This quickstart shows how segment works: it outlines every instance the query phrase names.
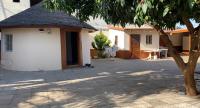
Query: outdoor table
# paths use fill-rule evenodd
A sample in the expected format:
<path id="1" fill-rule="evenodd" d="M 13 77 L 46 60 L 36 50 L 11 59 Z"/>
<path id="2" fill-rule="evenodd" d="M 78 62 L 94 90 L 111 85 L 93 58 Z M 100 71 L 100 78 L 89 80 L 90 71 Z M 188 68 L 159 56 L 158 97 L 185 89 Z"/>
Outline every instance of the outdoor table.
<path id="1" fill-rule="evenodd" d="M 160 51 L 158 50 L 144 50 L 144 52 L 146 52 L 150 53 L 148 59 L 153 60 L 157 59 L 157 54 L 156 53 Z M 152 57 L 152 53 L 154 53 L 153 59 Z M 156 56 L 155 57 L 155 55 L 156 55 Z"/>
<path id="2" fill-rule="evenodd" d="M 160 56 L 160 52 L 164 51 L 165 53 L 165 58 L 167 58 L 168 53 L 168 49 L 166 48 L 160 48 L 159 50 L 159 54 Z"/>

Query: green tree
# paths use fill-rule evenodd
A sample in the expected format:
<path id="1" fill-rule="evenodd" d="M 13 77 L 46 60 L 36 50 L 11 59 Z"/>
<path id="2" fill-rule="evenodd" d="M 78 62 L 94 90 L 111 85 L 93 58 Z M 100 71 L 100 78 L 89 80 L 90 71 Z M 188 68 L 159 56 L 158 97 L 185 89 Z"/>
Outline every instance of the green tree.
<path id="1" fill-rule="evenodd" d="M 101 58 L 106 56 L 104 55 L 105 47 L 110 46 L 110 42 L 111 43 L 107 36 L 101 32 L 94 37 L 94 42 L 92 42 L 92 44 L 93 48 L 97 50 L 98 56 L 98 57 L 102 57 Z"/>
<path id="2" fill-rule="evenodd" d="M 108 24 L 119 24 L 123 26 L 127 24 L 135 24 L 139 26 L 145 24 L 149 24 L 153 26 L 159 33 L 160 31 L 162 41 L 168 46 L 169 52 L 174 59 L 183 75 L 184 75 L 186 94 L 192 96 L 194 96 L 198 94 L 194 77 L 195 68 L 196 68 L 197 61 L 200 55 L 200 25 L 196 28 L 192 25 L 191 20 L 195 20 L 198 24 L 200 21 L 200 0 L 45 0 L 44 3 L 47 8 L 54 10 L 63 10 L 70 14 L 75 13 L 76 17 L 83 21 L 87 21 L 91 15 L 94 18 L 99 17 L 103 18 Z M 164 31 L 164 29 L 174 29 L 177 23 L 185 24 L 188 29 L 191 36 L 191 46 L 189 54 L 189 58 L 187 62 L 184 62 L 180 55 L 177 53 L 176 49 L 174 49 L 173 45 L 168 36 Z"/>

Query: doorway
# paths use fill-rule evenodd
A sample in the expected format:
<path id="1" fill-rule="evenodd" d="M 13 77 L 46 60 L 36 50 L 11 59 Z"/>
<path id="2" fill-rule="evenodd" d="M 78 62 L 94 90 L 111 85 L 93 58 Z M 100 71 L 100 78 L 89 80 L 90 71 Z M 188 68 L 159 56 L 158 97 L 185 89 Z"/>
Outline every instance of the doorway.
<path id="1" fill-rule="evenodd" d="M 132 34 L 131 37 L 131 51 L 132 55 L 131 58 L 135 59 L 139 59 L 140 57 L 140 39 L 141 41 L 140 36 L 139 34 Z"/>
<path id="2" fill-rule="evenodd" d="M 67 60 L 67 65 L 70 66 L 74 65 L 78 65 L 79 61 L 78 60 L 79 56 L 78 52 L 79 54 L 79 46 L 78 48 L 79 44 L 78 42 L 79 38 L 78 40 L 79 37 L 78 32 L 66 32 L 66 58 L 67 56 L 66 60 L 67 58 L 66 62 Z"/>
<path id="3" fill-rule="evenodd" d="M 81 41 L 80 32 L 81 30 L 80 29 L 72 28 L 62 28 L 61 31 L 61 55 L 62 65 L 62 69 L 68 69 L 66 68 L 81 66 L 82 64 L 82 45 Z"/>

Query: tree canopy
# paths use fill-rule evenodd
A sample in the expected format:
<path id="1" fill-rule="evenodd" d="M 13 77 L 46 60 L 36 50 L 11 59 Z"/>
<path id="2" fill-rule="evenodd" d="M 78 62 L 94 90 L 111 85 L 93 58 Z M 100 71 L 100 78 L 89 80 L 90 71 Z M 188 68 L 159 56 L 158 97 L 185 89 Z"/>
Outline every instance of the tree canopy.
<path id="1" fill-rule="evenodd" d="M 45 0 L 45 6 L 50 9 L 55 10 L 63 10 L 68 13 L 71 14 L 75 13 L 76 17 L 78 17 L 80 20 L 85 21 L 89 20 L 90 15 L 94 18 L 100 17 L 104 19 L 108 24 L 119 24 L 123 26 L 127 24 L 136 24 L 140 26 L 146 23 L 155 25 L 159 25 L 160 27 L 173 29 L 177 23 L 185 24 L 183 22 L 183 18 L 195 20 L 196 22 L 200 22 L 200 0 Z"/>

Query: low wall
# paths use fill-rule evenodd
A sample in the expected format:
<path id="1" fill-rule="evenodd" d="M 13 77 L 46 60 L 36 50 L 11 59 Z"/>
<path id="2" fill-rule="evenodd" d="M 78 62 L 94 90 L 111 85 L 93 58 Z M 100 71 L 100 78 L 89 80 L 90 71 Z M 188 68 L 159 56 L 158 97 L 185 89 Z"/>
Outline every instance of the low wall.
<path id="1" fill-rule="evenodd" d="M 90 49 L 90 54 L 92 59 L 95 59 L 97 56 L 97 51 L 94 49 Z"/>
<path id="2" fill-rule="evenodd" d="M 117 50 L 116 57 L 118 58 L 127 59 L 131 59 L 131 52 L 127 50 L 119 50 L 118 52 Z"/>

